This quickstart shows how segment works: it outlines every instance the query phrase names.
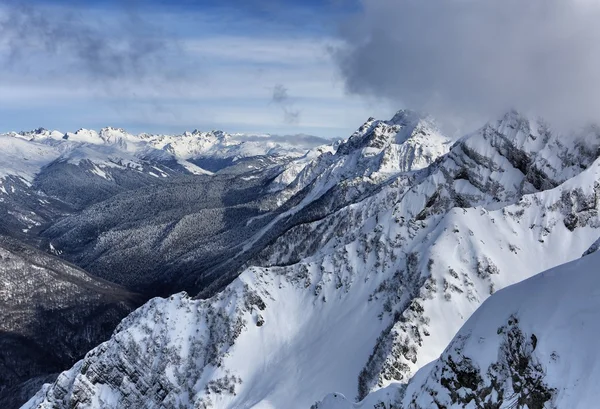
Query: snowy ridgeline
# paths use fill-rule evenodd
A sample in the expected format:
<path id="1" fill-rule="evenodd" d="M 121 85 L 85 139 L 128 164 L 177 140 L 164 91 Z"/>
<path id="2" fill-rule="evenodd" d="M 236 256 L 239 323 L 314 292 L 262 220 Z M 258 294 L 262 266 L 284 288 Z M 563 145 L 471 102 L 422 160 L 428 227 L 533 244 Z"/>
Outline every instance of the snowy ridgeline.
<path id="1" fill-rule="evenodd" d="M 54 221 L 42 233 L 43 238 L 63 257 L 85 268 L 94 274 L 137 291 L 159 295 L 185 290 L 193 294 L 208 286 L 210 294 L 221 289 L 239 274 L 246 262 L 284 232 L 295 226 L 324 217 L 350 204 L 363 199 L 400 174 L 426 167 L 449 149 L 450 143 L 429 123 L 415 119 L 411 122 L 370 121 L 346 143 L 315 148 L 304 156 L 279 165 L 236 175 L 221 172 L 209 177 L 166 178 L 147 182 L 120 173 L 116 187 L 97 177 L 80 181 L 78 190 L 72 184 L 83 172 L 69 171 L 73 176 L 64 181 L 64 168 L 55 169 L 56 178 L 49 174 L 49 168 L 36 178 L 36 183 L 52 196 L 88 202 L 92 202 L 81 211 Z M 396 159 L 404 154 L 408 158 L 402 162 Z M 340 145 L 344 152 L 334 153 Z M 162 287 L 160 293 L 154 290 L 158 286 Z M 65 183 L 55 183 L 57 178 Z"/>
<path id="2" fill-rule="evenodd" d="M 298 219 L 248 262 L 249 267 L 225 289 L 208 300 L 195 300 L 182 293 L 152 300 L 122 321 L 110 340 L 88 353 L 85 358 L 44 388 L 24 407 L 29 408 L 116 408 L 120 407 L 181 408 L 307 408 L 334 390 L 319 407 L 353 407 L 339 393 L 352 400 L 366 398 L 363 407 L 387 407 L 415 374 L 405 397 L 424 408 L 433 406 L 426 396 L 463 407 L 509 402 L 525 390 L 535 389 L 536 402 L 525 402 L 530 409 L 556 398 L 552 379 L 539 375 L 546 370 L 535 356 L 544 337 L 513 309 L 495 323 L 490 339 L 485 362 L 463 359 L 481 338 L 457 337 L 449 348 L 458 354 L 433 366 L 426 364 L 438 358 L 468 318 L 489 297 L 498 290 L 560 264 L 579 258 L 600 236 L 598 210 L 600 162 L 597 158 L 600 135 L 590 128 L 570 139 L 553 133 L 544 123 L 531 121 L 513 112 L 451 145 L 427 121 L 403 111 L 390 121 L 368 121 L 358 132 L 337 147 L 336 153 L 326 152 L 308 161 L 277 195 L 281 201 L 280 214 L 248 240 L 248 249 L 273 226 Z M 447 391 L 427 395 L 428 388 L 411 389 L 429 369 Z M 485 389 L 492 380 L 497 388 L 471 398 L 468 390 Z M 515 356 L 525 367 L 513 367 Z"/>
<path id="3" fill-rule="evenodd" d="M 180 135 L 132 135 L 120 129 L 106 128 L 99 132 L 84 130 L 66 134 L 41 129 L 33 132 L 0 134 L 0 233 L 33 244 L 73 262 L 91 272 L 134 289 L 155 295 L 156 281 L 167 282 L 178 290 L 201 287 L 189 278 L 184 284 L 157 276 L 170 269 L 178 271 L 202 269 L 204 259 L 228 258 L 232 254 L 220 255 L 214 248 L 222 249 L 226 241 L 232 248 L 247 235 L 242 226 L 264 208 L 270 210 L 274 207 L 257 201 L 266 193 L 286 187 L 281 180 L 269 186 L 262 186 L 282 172 L 280 168 L 294 161 L 288 172 L 290 176 L 318 153 L 309 150 L 315 142 L 328 142 L 319 138 L 291 137 L 287 140 L 270 136 L 230 135 L 220 132 L 190 132 Z M 221 239 L 208 242 L 204 237 L 224 232 Z M 332 151 L 334 145 L 321 147 L 318 152 Z M 207 249 L 200 255 L 188 255 L 196 249 Z M 59 222 L 68 227 L 65 233 L 55 226 Z M 91 237 L 100 241 L 89 244 L 93 250 L 85 246 Z M 103 244 L 112 249 L 112 253 L 102 251 Z M 171 289 L 166 288 L 158 294 L 167 294 Z M 204 165 L 220 175 L 204 170 Z M 39 240 L 42 231 L 49 233 Z M 74 225 L 85 224 L 78 229 Z"/>
<path id="4" fill-rule="evenodd" d="M 121 129 L 105 128 L 98 132 L 82 129 L 74 133 L 64 133 L 42 129 L 30 132 L 0 134 L 0 143 L 3 149 L 0 155 L 0 179 L 9 176 L 16 176 L 30 183 L 42 169 L 55 162 L 64 162 L 73 164 L 90 163 L 89 172 L 106 179 L 111 179 L 110 169 L 132 169 L 143 171 L 156 178 L 167 177 L 173 171 L 195 174 L 208 174 L 212 172 L 201 167 L 202 162 L 212 170 L 218 170 L 246 158 L 261 157 L 277 160 L 287 160 L 301 157 L 319 142 L 328 143 L 326 139 L 294 137 L 288 139 L 266 135 L 261 136 L 236 134 L 230 135 L 220 131 L 204 132 L 197 131 L 185 133 L 181 135 L 151 135 L 147 134 L 133 135 Z"/>

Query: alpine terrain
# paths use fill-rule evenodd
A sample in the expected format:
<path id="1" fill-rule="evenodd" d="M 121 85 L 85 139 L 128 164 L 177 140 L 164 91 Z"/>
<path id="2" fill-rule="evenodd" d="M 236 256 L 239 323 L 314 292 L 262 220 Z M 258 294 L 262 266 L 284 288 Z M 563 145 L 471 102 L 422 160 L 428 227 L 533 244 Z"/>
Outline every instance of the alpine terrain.
<path id="1" fill-rule="evenodd" d="M 598 268 L 600 256 L 594 247 L 594 254 L 551 269 L 527 280 L 502 290 L 488 299 L 463 326 L 440 357 L 418 371 L 405 388 L 395 384 L 371 394 L 360 404 L 353 404 L 340 394 L 331 394 L 313 407 L 320 409 L 387 408 L 517 408 L 592 408 L 597 406 L 598 394 L 595 387 L 599 369 L 595 361 L 595 343 L 599 330 Z"/>
<path id="2" fill-rule="evenodd" d="M 111 284 L 112 307 L 138 292 L 147 302 L 120 321 L 110 338 L 93 336 L 96 346 L 70 367 L 68 362 L 22 408 L 305 408 L 587 408 L 595 402 L 593 350 L 599 311 L 595 286 L 599 231 L 600 128 L 591 125 L 566 134 L 555 130 L 548 122 L 512 111 L 455 141 L 443 134 L 429 116 L 403 109 L 387 121 L 371 118 L 347 139 L 301 150 L 293 146 L 270 146 L 268 139 L 247 141 L 218 132 L 195 132 L 177 136 L 130 135 L 121 130 L 83 131 L 62 136 L 44 131 L 9 135 L 12 151 L 4 155 L 3 202 L 6 214 L 2 232 L 51 253 L 87 270 L 89 298 Z M 14 156 L 27 155 L 26 166 L 10 165 Z M 33 300 L 26 302 L 26 318 L 35 320 Z"/>
<path id="3" fill-rule="evenodd" d="M 99 132 L 84 130 L 71 133 L 44 130 L 0 135 L 0 285 L 2 321 L 0 339 L 0 408 L 20 407 L 44 381 L 54 380 L 57 374 L 82 358 L 86 352 L 108 338 L 119 322 L 151 296 L 170 293 L 169 285 L 180 291 L 187 287 L 173 279 L 170 283 L 154 281 L 149 273 L 136 280 L 117 280 L 135 267 L 136 258 L 123 256 L 129 245 L 123 233 L 137 222 L 146 226 L 148 245 L 135 250 L 141 253 L 140 264 L 147 269 L 165 269 L 167 261 L 182 259 L 188 251 L 210 241 L 218 230 L 233 243 L 240 225 L 257 212 L 249 197 L 259 197 L 267 188 L 244 195 L 262 182 L 272 170 L 305 155 L 305 150 L 293 143 L 285 145 L 265 136 L 228 135 L 218 131 L 201 133 L 197 131 L 175 136 L 131 135 L 120 129 L 106 128 Z M 106 232 L 118 238 L 114 261 L 93 270 L 78 258 L 69 256 L 86 247 L 99 233 L 99 226 L 70 232 L 71 241 L 55 239 L 52 232 L 69 223 L 71 219 L 85 220 L 90 215 L 109 217 L 115 231 Z M 220 166 L 225 175 L 204 170 L 192 162 L 226 159 Z M 203 251 L 217 257 L 217 252 L 210 248 Z M 149 235 L 156 224 L 157 238 Z M 171 274 L 183 276 L 183 268 Z M 183 246 L 184 240 L 190 240 L 192 246 Z M 81 265 L 96 274 L 82 271 Z M 76 262 L 79 267 L 68 263 L 65 259 Z M 116 283 L 128 284 L 128 289 Z M 152 264 L 154 256 L 158 267 Z"/>

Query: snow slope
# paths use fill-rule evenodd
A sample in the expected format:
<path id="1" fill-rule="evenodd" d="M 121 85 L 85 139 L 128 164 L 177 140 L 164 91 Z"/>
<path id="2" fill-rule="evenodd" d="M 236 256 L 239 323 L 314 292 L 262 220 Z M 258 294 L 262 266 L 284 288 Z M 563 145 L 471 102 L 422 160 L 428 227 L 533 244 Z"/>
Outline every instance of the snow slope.
<path id="1" fill-rule="evenodd" d="M 420 368 L 437 358 L 477 307 L 498 290 L 579 256 L 599 238 L 598 199 L 600 162 L 595 155 L 600 137 L 594 131 L 581 138 L 564 139 L 541 124 L 513 112 L 458 141 L 442 157 L 427 156 L 422 169 L 419 161 L 407 160 L 416 167 L 405 168 L 406 157 L 397 157 L 387 165 L 385 152 L 415 152 L 401 145 L 420 137 L 412 115 L 405 111 L 377 132 L 360 132 L 338 147 L 335 155 L 323 154 L 305 166 L 288 189 L 302 186 L 287 215 L 313 211 L 315 204 L 337 199 L 339 188 L 374 186 L 364 196 L 320 217 L 317 211 L 311 219 L 283 233 L 225 290 L 209 300 L 194 300 L 181 293 L 168 299 L 155 299 L 124 320 L 111 339 L 94 350 L 29 403 L 28 408 L 59 408 L 73 406 L 84 408 L 136 406 L 171 408 L 183 407 L 250 408 L 306 408 L 333 390 L 351 398 L 362 398 L 379 389 L 376 396 L 395 395 L 392 384 L 407 382 Z"/>
<path id="2" fill-rule="evenodd" d="M 401 110 L 389 121 L 376 120 L 371 118 L 346 140 L 336 144 L 335 151 L 323 151 L 308 163 L 295 169 L 295 162 L 281 175 L 287 180 L 295 179 L 280 194 L 280 201 L 284 202 L 295 194 L 310 186 L 312 198 L 317 198 L 342 181 L 353 184 L 358 180 L 364 180 L 374 184 L 379 184 L 400 174 L 424 168 L 431 164 L 439 157 L 447 152 L 451 145 L 451 140 L 440 133 L 432 119 L 408 110 Z"/>
<path id="3" fill-rule="evenodd" d="M 597 339 L 600 333 L 600 253 L 592 254 L 549 270 L 498 292 L 484 303 L 465 324 L 439 358 L 419 371 L 404 391 L 396 385 L 389 387 L 386 394 L 375 393 L 359 404 L 352 404 L 338 394 L 330 395 L 318 405 L 318 409 L 374 408 L 377 403 L 383 402 L 394 407 L 410 409 L 439 407 L 454 408 L 474 407 L 523 408 L 596 408 L 600 393 L 596 387 L 600 373 L 600 365 L 596 359 Z"/>
<path id="4" fill-rule="evenodd" d="M 46 165 L 55 160 L 60 156 L 60 152 L 54 147 L 38 143 L 34 143 L 17 137 L 6 135 L 0 135 L 0 144 L 1 148 L 0 159 L 0 181 L 9 175 L 13 175 L 22 178 L 28 182 L 32 181 L 34 176 Z"/>
<path id="5" fill-rule="evenodd" d="M 175 173 L 211 174 L 197 166 L 164 151 L 155 149 L 135 136 L 128 134 L 124 131 L 106 127 L 99 132 L 83 129 L 76 132 L 63 134 L 59 132 L 40 129 L 27 133 L 12 133 L 0 135 L 0 183 L 6 184 L 9 179 L 16 178 L 27 184 L 31 184 L 37 176 L 47 168 L 57 164 L 69 164 L 78 166 L 83 173 L 113 181 L 112 169 L 128 170 L 153 176 L 157 178 L 166 177 Z M 14 192 L 3 188 L 0 193 L 6 195 Z"/>
<path id="6" fill-rule="evenodd" d="M 172 153 L 179 158 L 187 159 L 197 159 L 201 157 L 208 157 L 222 159 L 229 158 L 233 160 L 256 156 L 281 156 L 300 157 L 307 151 L 291 143 L 275 142 L 267 135 L 263 137 L 257 137 L 253 135 L 236 134 L 232 135 L 219 131 L 204 132 L 195 130 L 191 132 L 186 132 L 181 135 L 147 135 L 140 137 L 152 146 Z"/>
<path id="7" fill-rule="evenodd" d="M 429 408 L 433 404 L 432 397 L 450 407 L 463 407 L 460 402 L 452 403 L 452 386 L 445 391 L 443 378 L 448 378 L 455 388 L 462 387 L 464 392 L 463 401 L 473 394 L 480 394 L 475 399 L 483 402 L 488 401 L 507 406 L 512 402 L 522 407 L 526 404 L 530 407 L 584 408 L 596 407 L 600 395 L 596 387 L 600 371 L 595 352 L 600 329 L 599 254 L 594 254 L 545 272 L 533 278 L 499 293 L 490 299 L 465 325 L 437 362 L 431 366 L 428 376 L 421 383 L 415 382 L 409 386 L 405 400 L 407 407 Z M 456 378 L 462 371 L 472 371 L 479 376 L 475 385 L 459 385 Z M 464 363 L 464 367 L 452 373 L 451 361 Z M 497 385 L 489 388 L 493 378 Z"/>

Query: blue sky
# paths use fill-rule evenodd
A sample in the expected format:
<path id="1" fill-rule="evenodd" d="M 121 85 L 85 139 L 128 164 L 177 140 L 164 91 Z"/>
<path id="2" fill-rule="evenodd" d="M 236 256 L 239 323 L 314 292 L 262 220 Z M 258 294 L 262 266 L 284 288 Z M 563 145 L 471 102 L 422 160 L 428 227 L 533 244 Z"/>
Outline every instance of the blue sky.
<path id="1" fill-rule="evenodd" d="M 348 95 L 328 49 L 336 45 L 339 22 L 358 9 L 359 5 L 351 0 L 319 1 L 236 0 L 232 1 L 152 0 L 78 0 L 24 1 L 0 0 L 0 131 L 21 130 L 42 127 L 64 130 L 118 126 L 134 132 L 181 132 L 188 129 L 222 129 L 229 132 L 263 132 L 279 134 L 305 133 L 328 137 L 346 137 L 371 115 L 386 116 L 392 112 L 389 105 L 373 99 Z"/>

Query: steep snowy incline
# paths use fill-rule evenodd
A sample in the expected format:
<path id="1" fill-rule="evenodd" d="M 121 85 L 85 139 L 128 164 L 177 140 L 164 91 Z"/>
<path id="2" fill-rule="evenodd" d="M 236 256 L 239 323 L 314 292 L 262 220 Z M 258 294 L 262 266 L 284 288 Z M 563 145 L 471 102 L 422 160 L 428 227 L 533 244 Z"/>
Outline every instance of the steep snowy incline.
<path id="1" fill-rule="evenodd" d="M 567 159 L 555 165 L 563 169 L 585 169 L 572 178 L 554 188 L 519 197 L 529 167 L 517 170 L 504 146 L 482 131 L 469 136 L 468 142 L 487 155 L 473 155 L 457 166 L 459 143 L 450 152 L 425 170 L 400 174 L 364 200 L 345 206 L 327 217 L 306 224 L 307 231 L 317 231 L 320 236 L 310 240 L 307 234 L 286 234 L 272 244 L 284 254 L 295 243 L 308 242 L 311 246 L 300 252 L 298 262 L 272 252 L 271 267 L 251 267 L 221 293 L 207 301 L 191 300 L 182 295 L 152 301 L 125 320 L 109 341 L 89 353 L 84 360 L 60 376 L 56 383 L 48 386 L 26 407 L 61 408 L 79 404 L 79 408 L 121 407 L 145 402 L 148 407 L 176 408 L 180 405 L 222 408 L 306 408 L 332 390 L 351 398 L 364 396 L 397 381 L 406 383 L 418 369 L 439 356 L 464 322 L 484 300 L 499 289 L 582 255 L 599 237 L 600 162 L 580 155 L 575 165 Z M 507 189 L 486 191 L 458 202 L 456 178 L 466 170 L 483 173 L 486 187 L 496 181 Z M 514 149 L 525 158 L 537 158 L 548 143 L 535 148 Z M 531 138 L 532 132 L 508 133 L 510 146 L 518 146 L 518 138 Z"/>
<path id="2" fill-rule="evenodd" d="M 591 132 L 575 138 L 552 133 L 542 122 L 531 121 L 515 112 L 509 112 L 500 120 L 487 125 L 454 144 L 447 155 L 441 157 L 429 167 L 420 171 L 397 174 L 384 183 L 374 185 L 360 177 L 336 183 L 324 182 L 334 186 L 324 193 L 318 180 L 308 186 L 294 199 L 301 204 L 291 209 L 292 213 L 303 205 L 309 207 L 305 213 L 314 214 L 308 223 L 301 224 L 283 234 L 257 258 L 252 261 L 261 265 L 284 265 L 295 262 L 313 254 L 331 241 L 346 243 L 355 239 L 356 224 L 353 212 L 337 212 L 329 217 L 332 209 L 338 209 L 351 202 L 348 197 L 366 198 L 382 189 L 388 192 L 389 199 L 366 203 L 373 213 L 384 212 L 393 207 L 402 207 L 395 211 L 395 222 L 404 224 L 412 221 L 415 227 L 427 219 L 440 217 L 455 207 L 468 208 L 480 206 L 488 210 L 497 209 L 517 202 L 523 194 L 551 189 L 589 166 L 593 161 L 600 145 L 600 132 Z M 544 172 L 537 170 L 533 163 L 544 162 L 544 156 L 555 158 L 553 168 L 546 166 Z M 332 160 L 332 166 L 321 173 L 321 179 L 328 180 L 326 175 L 336 172 L 339 164 Z M 538 126 L 542 126 L 546 133 L 545 142 L 538 136 Z M 528 175 L 535 175 L 537 188 L 527 181 Z M 316 158 L 312 165 L 323 162 L 325 158 Z M 520 158 L 519 162 L 509 158 Z"/>
<path id="3" fill-rule="evenodd" d="M 523 279 L 522 272 L 535 273 L 579 256 L 596 239 L 598 223 L 598 164 L 596 161 L 589 169 L 555 189 L 524 197 L 516 203 L 494 211 L 484 209 L 499 207 L 492 193 L 469 198 L 480 208 L 456 208 L 454 181 L 446 179 L 440 171 L 435 171 L 415 185 L 402 183 L 402 179 L 378 196 L 363 202 L 364 208 L 370 209 L 371 221 L 358 211 L 339 212 L 333 217 L 294 229 L 275 242 L 263 255 L 263 265 L 280 265 L 301 260 L 315 252 L 334 251 L 357 240 L 363 243 L 365 259 L 376 250 L 382 257 L 373 268 L 384 271 L 387 278 L 375 296 L 384 298 L 386 311 L 395 316 L 396 323 L 384 331 L 361 375 L 360 396 L 393 380 L 407 381 L 416 369 L 437 356 L 461 324 L 488 295 L 500 288 Z M 441 163 L 454 162 L 452 152 Z"/>
<path id="4" fill-rule="evenodd" d="M 59 200 L 40 194 L 33 185 L 37 174 L 46 166 L 60 157 L 60 152 L 57 148 L 43 144 L 29 141 L 17 134 L 0 135 L 0 234 L 10 235 L 14 237 L 24 237 L 32 230 L 37 228 L 47 221 L 57 217 L 68 207 Z"/>
<path id="5" fill-rule="evenodd" d="M 397 112 L 390 121 L 380 121 L 370 118 L 346 141 L 338 149 L 339 154 L 350 154 L 355 151 L 359 150 L 364 158 L 380 155 L 377 168 L 371 170 L 375 172 L 386 173 L 403 172 L 420 169 L 428 166 L 438 157 L 446 153 L 450 144 L 450 140 L 441 134 L 432 118 L 409 110 L 402 110 Z"/>
<path id="6" fill-rule="evenodd" d="M 600 130 L 592 126 L 574 134 L 564 135 L 553 131 L 542 120 L 530 119 L 514 111 L 466 136 L 452 146 L 448 154 L 440 157 L 449 147 L 447 139 L 437 133 L 431 120 L 410 111 L 399 111 L 391 121 L 384 122 L 371 119 L 350 138 L 339 146 L 335 154 L 324 153 L 302 167 L 295 180 L 278 194 L 281 203 L 292 197 L 282 208 L 290 208 L 282 217 L 294 217 L 302 223 L 322 218 L 347 205 L 370 196 L 389 183 L 419 186 L 408 193 L 405 203 L 412 197 L 419 203 L 425 195 L 425 206 L 420 208 L 420 213 L 403 215 L 407 219 L 424 220 L 431 216 L 444 214 L 454 207 L 468 208 L 478 206 L 491 210 L 514 203 L 524 194 L 551 189 L 585 169 L 596 159 L 600 144 Z M 341 222 L 328 218 L 309 234 L 307 225 L 301 225 L 289 231 L 278 241 L 286 246 L 285 252 L 279 245 L 273 246 L 252 262 L 269 265 L 296 262 L 321 246 L 327 239 L 322 233 L 332 225 L 340 227 Z M 407 168 L 403 166 L 407 157 L 428 167 L 419 171 L 420 165 Z M 389 162 L 381 160 L 391 153 L 403 153 Z M 297 240 L 291 237 L 309 236 L 309 240 Z M 412 155 L 427 150 L 427 155 Z"/>
<path id="7" fill-rule="evenodd" d="M 278 168 L 237 177 L 219 172 L 209 180 L 181 184 L 175 181 L 157 191 L 139 190 L 124 197 L 118 196 L 90 207 L 80 214 L 63 219 L 46 230 L 43 235 L 68 259 L 94 273 L 138 291 L 146 291 L 160 280 L 160 285 L 178 291 L 185 290 L 194 294 L 201 290 L 210 295 L 220 290 L 237 276 L 246 262 L 274 239 L 297 224 L 333 213 L 338 209 L 368 196 L 381 187 L 380 181 L 371 179 L 363 183 L 361 170 L 347 169 L 348 184 L 336 183 L 337 174 L 327 182 L 335 188 L 324 196 L 325 202 L 318 202 L 319 196 L 325 193 L 318 184 L 312 185 L 282 205 L 278 200 L 282 198 L 273 188 L 287 185 L 293 176 L 293 169 L 310 165 L 334 150 L 336 146 L 323 146 L 310 151 L 304 156 L 288 163 L 283 171 Z M 350 157 L 358 158 L 362 153 L 358 151 L 351 155 L 334 156 L 333 161 L 345 161 Z M 409 144 L 412 138 L 398 136 L 401 132 L 391 135 Z M 88 231 L 95 231 L 95 236 L 90 240 Z M 386 181 L 401 171 L 386 176 Z M 145 290 L 140 287 L 140 281 L 144 282 Z M 337 165 L 332 161 L 333 173 Z M 151 295 L 165 295 L 165 291 Z"/>
<path id="8" fill-rule="evenodd" d="M 597 358 L 597 341 L 600 331 L 600 253 L 595 253 L 549 270 L 498 292 L 484 303 L 465 324 L 439 358 L 419 371 L 404 392 L 400 385 L 393 385 L 384 390 L 372 394 L 360 404 L 352 404 L 339 394 L 331 394 L 314 408 L 320 409 L 343 409 L 391 407 L 400 409 L 457 408 L 562 408 L 585 409 L 596 407 L 600 394 L 596 386 L 600 377 L 600 364 Z"/>
<path id="9" fill-rule="evenodd" d="M 298 176 L 306 166 L 324 154 L 335 154 L 336 151 L 341 141 L 337 141 L 329 145 L 324 145 L 316 147 L 310 150 L 303 156 L 295 159 L 286 164 L 281 172 L 273 181 L 271 185 L 271 190 L 276 191 L 283 189 L 292 183 Z"/>
<path id="10" fill-rule="evenodd" d="M 578 174 L 589 166 L 598 156 L 600 145 L 600 127 L 589 127 L 572 134 L 562 134 L 554 131 L 542 120 L 528 118 L 512 110 L 497 122 L 488 124 L 474 133 L 460 139 L 440 168 L 445 178 L 454 180 L 455 197 L 466 205 L 483 204 L 487 206 L 498 207 L 504 204 L 513 203 L 523 194 L 550 189 Z"/>
<path id="11" fill-rule="evenodd" d="M 96 349 L 70 371 L 62 374 L 54 385 L 41 396 L 46 401 L 39 407 L 66 407 L 77 403 L 82 407 L 166 407 L 263 407 L 267 408 L 302 407 L 314 400 L 313 395 L 333 388 L 350 391 L 354 389 L 355 375 L 360 369 L 360 362 L 368 357 L 369 347 L 374 341 L 381 324 L 374 311 L 354 304 L 351 299 L 340 299 L 343 290 L 335 291 L 335 283 L 325 284 L 319 298 L 310 290 L 301 291 L 308 278 L 253 271 L 243 275 L 223 293 L 209 302 L 194 301 L 183 295 L 176 295 L 167 300 L 155 299 L 122 323 L 112 340 Z M 372 323 L 356 333 L 356 322 Z M 363 357 L 355 361 L 347 360 L 347 356 Z M 331 365 L 332 360 L 341 363 L 341 367 Z"/>
<path id="12" fill-rule="evenodd" d="M 597 359 L 597 339 L 600 332 L 600 254 L 596 253 L 545 272 L 531 279 L 500 292 L 481 307 L 460 331 L 438 361 L 433 364 L 408 387 L 404 407 L 425 409 L 437 402 L 449 408 L 465 407 L 471 399 L 477 408 L 489 404 L 507 407 L 596 408 L 600 393 L 596 386 L 600 377 L 600 365 Z"/>

